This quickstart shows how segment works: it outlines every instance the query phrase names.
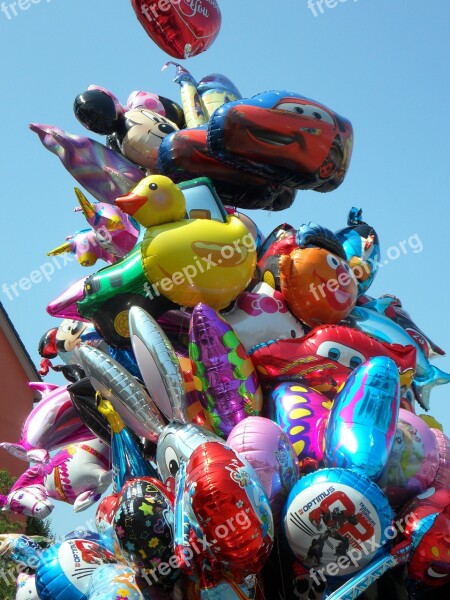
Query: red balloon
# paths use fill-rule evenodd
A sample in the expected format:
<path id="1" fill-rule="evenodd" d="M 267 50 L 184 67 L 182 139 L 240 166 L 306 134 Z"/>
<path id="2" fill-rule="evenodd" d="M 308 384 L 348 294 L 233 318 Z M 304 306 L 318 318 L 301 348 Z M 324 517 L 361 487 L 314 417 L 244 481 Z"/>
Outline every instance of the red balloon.
<path id="1" fill-rule="evenodd" d="M 274 533 L 273 519 L 268 498 L 264 489 L 252 467 L 232 449 L 220 443 L 214 442 L 207 442 L 196 449 L 187 464 L 186 473 L 185 493 L 190 500 L 192 511 L 205 537 L 210 543 L 210 551 L 219 562 L 226 563 L 229 568 L 239 570 L 246 574 L 257 573 L 262 569 L 272 549 Z"/>
<path id="2" fill-rule="evenodd" d="M 132 5 L 138 19 L 152 40 L 164 51 L 171 56 L 180 59 L 191 57 L 203 52 L 213 43 L 219 32 L 221 24 L 221 13 L 216 0 L 132 0 Z"/>

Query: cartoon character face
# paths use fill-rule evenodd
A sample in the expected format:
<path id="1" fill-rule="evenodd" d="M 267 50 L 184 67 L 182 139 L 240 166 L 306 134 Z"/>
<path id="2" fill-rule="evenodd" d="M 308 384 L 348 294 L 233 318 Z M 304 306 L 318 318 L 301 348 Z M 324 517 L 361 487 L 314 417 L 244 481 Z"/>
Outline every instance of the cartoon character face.
<path id="1" fill-rule="evenodd" d="M 59 352 L 71 352 L 80 342 L 80 338 L 87 326 L 86 322 L 76 321 L 78 320 L 65 319 L 58 328 L 56 335 L 56 346 Z"/>
<path id="2" fill-rule="evenodd" d="M 294 315 L 308 325 L 313 327 L 321 323 L 337 323 L 347 316 L 355 304 L 357 296 L 357 284 L 348 263 L 336 255 L 323 248 L 297 248 L 289 255 L 281 256 L 280 261 L 280 283 L 283 295 Z"/>
<path id="3" fill-rule="evenodd" d="M 138 109 L 126 112 L 124 128 L 126 132 L 122 139 L 120 139 L 120 147 L 123 155 L 139 165 L 148 169 L 154 169 L 156 165 L 159 148 L 163 139 L 168 135 L 178 130 L 178 127 L 171 121 L 155 112 L 144 109 Z"/>
<path id="4" fill-rule="evenodd" d="M 353 135 L 351 124 L 321 104 L 298 95 L 281 92 L 273 92 L 259 95 L 251 100 L 240 101 L 226 105 L 223 109 L 223 141 L 227 152 L 236 155 L 239 159 L 263 164 L 268 172 L 274 171 L 274 167 L 285 173 L 290 173 L 290 185 L 294 179 L 300 188 L 308 182 L 310 187 L 316 187 L 335 178 L 338 186 L 343 179 L 351 156 L 351 142 Z"/>
<path id="5" fill-rule="evenodd" d="M 8 496 L 9 510 L 20 514 L 41 519 L 46 518 L 52 511 L 54 507 L 51 501 L 47 500 L 47 494 L 44 488 L 39 486 L 29 486 L 31 487 L 19 489 Z"/>

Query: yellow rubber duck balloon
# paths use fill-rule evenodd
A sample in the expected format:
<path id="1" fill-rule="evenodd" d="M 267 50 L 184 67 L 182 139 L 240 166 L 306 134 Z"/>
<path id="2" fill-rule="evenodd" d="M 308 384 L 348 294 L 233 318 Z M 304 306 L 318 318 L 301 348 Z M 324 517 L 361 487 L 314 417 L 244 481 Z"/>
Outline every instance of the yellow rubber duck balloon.
<path id="1" fill-rule="evenodd" d="M 161 294 L 181 306 L 192 307 L 201 302 L 219 310 L 229 305 L 247 286 L 252 278 L 256 264 L 256 251 L 253 237 L 245 225 L 236 216 L 227 216 L 222 222 L 212 218 L 209 210 L 192 210 L 187 216 L 185 198 L 181 189 L 165 176 L 153 175 L 143 179 L 128 195 L 117 198 L 116 205 L 147 229 L 141 245 L 142 266 L 149 285 L 148 294 L 154 296 Z"/>

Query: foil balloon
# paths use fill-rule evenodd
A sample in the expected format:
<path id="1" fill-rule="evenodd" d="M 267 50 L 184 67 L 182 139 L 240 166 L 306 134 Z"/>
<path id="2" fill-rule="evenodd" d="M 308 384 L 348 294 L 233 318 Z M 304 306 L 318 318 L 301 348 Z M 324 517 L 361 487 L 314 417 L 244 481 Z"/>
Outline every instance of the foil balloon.
<path id="1" fill-rule="evenodd" d="M 136 435 L 143 437 L 155 443 L 164 426 L 164 422 L 148 395 L 136 381 L 122 366 L 100 350 L 83 345 L 77 350 L 80 361 L 93 386 L 105 400 L 109 400 L 124 422 Z"/>
<path id="2" fill-rule="evenodd" d="M 195 450 L 186 466 L 186 479 L 183 492 L 184 502 L 189 508 L 189 512 L 197 523 L 202 536 L 211 541 L 209 550 L 218 561 L 227 563 L 230 568 L 238 569 L 247 574 L 257 574 L 264 565 L 272 549 L 274 533 L 273 519 L 268 498 L 264 489 L 252 467 L 232 449 L 215 442 L 208 442 Z"/>
<path id="3" fill-rule="evenodd" d="M 357 293 L 357 285 L 348 263 L 343 249 L 340 243 L 329 230 L 315 224 L 301 226 L 296 235 L 297 248 L 288 255 L 281 256 L 279 264 L 280 270 L 280 285 L 283 296 L 289 306 L 292 313 L 299 319 L 311 327 L 324 323 L 337 323 L 347 316 L 356 303 Z"/>
<path id="4" fill-rule="evenodd" d="M 146 477 L 140 477 L 128 482 L 121 491 L 113 523 L 117 538 L 123 554 L 131 565 L 136 569 L 146 569 L 150 570 L 162 563 L 168 563 L 172 555 L 173 533 L 173 497 L 170 492 L 160 481 Z M 162 572 L 153 573 L 154 578 L 163 580 L 174 576 L 174 570 L 169 568 L 170 573 L 165 578 Z"/>
<path id="5" fill-rule="evenodd" d="M 76 513 L 85 510 L 99 500 L 101 496 L 107 489 L 112 482 L 111 461 L 111 450 L 108 444 L 98 439 L 75 443 L 65 447 L 49 459 L 42 468 L 44 476 L 44 485 L 50 498 L 72 504 Z"/>
<path id="6" fill-rule="evenodd" d="M 411 412 L 400 409 L 398 422 L 393 445 L 387 464 L 378 482 L 385 492 L 393 506 L 400 507 L 409 499 L 425 490 L 431 485 L 435 478 L 440 465 L 440 451 L 436 437 L 426 423 L 419 417 Z"/>
<path id="7" fill-rule="evenodd" d="M 24 573 L 20 573 L 17 578 L 16 582 L 17 586 L 15 600 L 39 600 L 39 597 L 37 593 L 36 587 L 35 574 L 32 575 Z"/>
<path id="8" fill-rule="evenodd" d="M 249 417 L 234 427 L 227 439 L 227 444 L 250 464 L 263 485 L 269 500 L 275 525 L 279 524 L 282 508 L 289 492 L 297 481 L 300 475 L 296 453 L 288 437 L 277 424 L 266 418 L 256 416 Z"/>
<path id="9" fill-rule="evenodd" d="M 317 390 L 332 400 L 352 370 L 369 359 L 378 356 L 385 356 L 391 358 L 399 369 L 402 387 L 406 388 L 412 383 L 416 362 L 416 349 L 411 345 L 403 347 L 378 341 L 359 331 L 340 325 L 327 325 L 316 327 L 302 339 L 282 339 L 258 346 L 250 354 L 252 361 L 256 368 L 260 380 L 271 384 L 286 381 L 298 381 Z"/>
<path id="10" fill-rule="evenodd" d="M 41 399 L 28 416 L 22 428 L 21 439 L 16 443 L 2 443 L 0 446 L 18 458 L 27 461 L 44 461 L 48 459 L 48 452 L 70 443 L 92 439 L 92 433 L 80 419 L 71 401 L 70 395 L 66 386 L 59 387 L 37 382 L 32 382 L 28 386 L 40 393 Z"/>
<path id="11" fill-rule="evenodd" d="M 269 400 L 271 415 L 287 435 L 293 447 L 299 461 L 312 461 L 317 465 L 321 464 L 324 458 L 325 430 L 331 407 L 331 403 L 326 397 L 315 390 L 296 382 L 287 382 L 277 385 L 270 393 Z"/>
<path id="12" fill-rule="evenodd" d="M 439 450 L 439 466 L 436 472 L 432 485 L 437 488 L 444 487 L 450 487 L 450 440 L 447 435 L 438 429 L 434 428 L 430 428 L 437 441 Z"/>
<path id="13" fill-rule="evenodd" d="M 416 342 L 421 348 L 427 358 L 431 358 L 434 356 L 441 356 L 445 355 L 445 351 L 438 346 L 415 324 L 410 315 L 404 308 L 400 299 L 392 295 L 386 294 L 377 299 L 366 296 L 362 297 L 359 302 L 363 305 L 374 310 L 379 313 L 388 317 L 403 328 Z"/>
<path id="14" fill-rule="evenodd" d="M 72 284 L 63 292 L 48 304 L 46 308 L 47 311 L 51 316 L 66 319 L 78 320 L 88 322 L 90 321 L 86 318 L 82 317 L 78 309 L 77 302 L 82 300 L 84 297 L 84 288 L 86 276 Z"/>
<path id="15" fill-rule="evenodd" d="M 80 418 L 90 430 L 95 437 L 99 438 L 109 445 L 111 444 L 111 428 L 106 418 L 97 411 L 96 389 L 91 385 L 90 378 L 86 377 L 67 386 L 73 404 Z"/>
<path id="16" fill-rule="evenodd" d="M 190 356 L 196 367 L 196 375 L 201 384 L 204 410 L 212 426 L 218 435 L 227 436 L 235 425 L 248 416 L 259 414 L 262 407 L 262 394 L 253 364 L 233 330 L 215 310 L 203 304 L 198 304 L 193 311 L 189 339 L 189 350 Z"/>
<path id="17" fill-rule="evenodd" d="M 87 600 L 110 600 L 114 599 L 139 600 L 144 600 L 144 596 L 141 591 L 136 581 L 137 577 L 135 572 L 131 567 L 120 564 L 106 564 L 99 567 L 92 575 L 90 579 L 88 591 L 86 596 Z"/>
<path id="18" fill-rule="evenodd" d="M 83 539 L 72 539 L 52 546 L 41 554 L 41 562 L 36 571 L 36 587 L 40 600 L 85 600 L 89 588 L 90 576 L 103 564 L 116 562 L 115 556 L 96 542 Z"/>
<path id="19" fill-rule="evenodd" d="M 182 59 L 194 56 L 208 49 L 218 35 L 221 24 L 221 13 L 216 0 L 211 0 L 206 4 L 193 4 L 188 0 L 180 0 L 174 3 L 170 2 L 162 3 L 158 11 L 152 10 L 148 4 L 141 0 L 132 0 L 132 6 L 139 21 L 152 40 L 165 52 L 173 57 Z"/>
<path id="20" fill-rule="evenodd" d="M 353 207 L 350 211 L 348 217 L 348 227 L 341 229 L 335 233 L 336 237 L 341 241 L 347 261 L 358 283 L 358 297 L 365 293 L 373 282 L 377 272 L 381 256 L 379 239 L 375 230 L 369 225 L 362 220 L 362 209 L 358 209 Z"/>
<path id="21" fill-rule="evenodd" d="M 184 380 L 177 356 L 169 340 L 162 329 L 151 316 L 139 307 L 132 307 L 129 312 L 130 337 L 134 352 L 146 387 L 155 404 L 167 419 L 186 422 Z"/>
<path id="22" fill-rule="evenodd" d="M 307 568 L 327 567 L 330 563 L 334 563 L 333 576 L 340 577 L 349 575 L 359 570 L 383 552 L 382 546 L 388 542 L 386 532 L 392 524 L 393 514 L 387 499 L 377 485 L 360 473 L 344 469 L 321 469 L 302 478 L 291 491 L 286 505 L 283 523 L 285 536 L 292 551 L 300 562 Z M 357 551 L 358 560 L 352 559 L 352 551 Z"/>
<path id="23" fill-rule="evenodd" d="M 311 189 L 322 192 L 327 192 L 337 188 L 344 180 L 351 158 L 353 142 L 353 131 L 351 123 L 321 104 L 292 92 L 276 90 L 259 94 L 250 99 L 244 99 L 226 103 L 215 111 L 210 119 L 208 127 L 208 146 L 212 154 L 240 169 L 258 175 L 262 173 L 274 183 L 298 189 Z"/>
<path id="24" fill-rule="evenodd" d="M 9 511 L 39 519 L 45 519 L 52 511 L 54 507 L 43 484 L 43 477 L 41 465 L 35 465 L 26 470 L 23 475 L 19 477 L 9 491 L 7 495 L 0 495 L 0 506 L 2 511 Z"/>
<path id="25" fill-rule="evenodd" d="M 421 346 L 416 341 L 414 337 L 408 334 L 404 328 L 388 317 L 366 306 L 356 306 L 346 318 L 345 323 L 352 327 L 365 333 L 381 341 L 394 344 L 400 344 L 404 346 L 411 345 L 416 348 L 417 358 L 416 374 L 414 378 L 413 387 L 415 397 L 422 408 L 429 411 L 429 399 L 432 388 L 437 385 L 442 385 L 450 382 L 450 375 L 444 372 L 435 366 L 431 365 Z"/>
<path id="26" fill-rule="evenodd" d="M 36 569 L 40 561 L 40 556 L 42 549 L 38 542 L 48 543 L 50 540 L 41 536 L 28 536 L 21 534 L 0 534 L 0 556 L 16 563 L 24 565 L 30 569 Z"/>
<path id="27" fill-rule="evenodd" d="M 136 359 L 133 352 L 132 348 L 117 348 L 110 346 L 108 350 L 109 355 L 117 362 L 129 372 L 132 376 L 142 380 L 142 376 L 138 367 Z"/>
<path id="28" fill-rule="evenodd" d="M 222 311 L 222 316 L 232 328 L 242 343 L 246 351 L 250 352 L 252 348 L 259 344 L 282 338 L 301 338 L 306 334 L 303 326 L 290 312 L 282 294 L 274 289 L 266 283 L 259 283 L 251 292 L 245 291 L 239 295 L 232 309 L 228 311 Z"/>
<path id="29" fill-rule="evenodd" d="M 100 397 L 98 405 L 99 412 L 105 416 L 109 423 L 112 431 L 112 442 L 113 486 L 113 492 L 119 492 L 126 482 L 137 477 L 155 477 L 157 474 L 154 468 L 143 457 L 137 444 L 130 434 L 119 415 L 114 409 L 109 401 Z"/>
<path id="30" fill-rule="evenodd" d="M 142 179 L 142 171 L 138 166 L 114 150 L 108 148 L 102 144 L 89 138 L 68 133 L 54 126 L 39 124 L 31 124 L 29 128 L 38 135 L 43 145 L 60 159 L 64 166 L 83 188 L 99 201 L 113 204 L 116 198 L 126 193 Z"/>
<path id="31" fill-rule="evenodd" d="M 450 535 L 450 490 L 446 488 L 436 489 L 431 487 L 412 500 L 403 507 L 399 517 L 406 525 L 404 535 L 412 540 L 412 549 L 408 564 L 408 575 L 412 579 L 435 589 L 450 582 L 450 555 L 449 551 Z"/>
<path id="32" fill-rule="evenodd" d="M 359 366 L 352 372 L 334 401 L 328 420 L 325 437 L 325 462 L 327 467 L 340 467 L 360 471 L 373 480 L 377 480 L 385 467 L 393 446 L 400 404 L 400 386 L 398 370 L 394 362 L 389 357 L 375 357 Z"/>

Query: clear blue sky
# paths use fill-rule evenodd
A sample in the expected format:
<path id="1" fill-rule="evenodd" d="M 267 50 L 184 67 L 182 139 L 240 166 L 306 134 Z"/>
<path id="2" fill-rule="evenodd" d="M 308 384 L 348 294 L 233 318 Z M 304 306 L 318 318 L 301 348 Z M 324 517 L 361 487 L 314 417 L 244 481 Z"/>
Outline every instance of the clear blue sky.
<path id="1" fill-rule="evenodd" d="M 384 259 L 388 249 L 417 234 L 421 241 L 423 252 L 409 251 L 382 269 L 370 291 L 374 296 L 389 293 L 399 296 L 417 324 L 434 340 L 450 352 L 449 285 L 449 258 L 447 247 L 450 211 L 447 177 L 449 157 L 449 34 L 450 3 L 446 0 L 351 0 L 336 2 L 336 7 L 310 10 L 306 0 L 219 0 L 224 21 L 218 38 L 208 51 L 183 63 L 197 79 L 214 71 L 228 75 L 246 97 L 270 89 L 287 89 L 321 101 L 352 121 L 355 132 L 355 146 L 348 178 L 337 191 L 325 195 L 300 191 L 292 208 L 282 213 L 251 213 L 266 234 L 284 220 L 298 226 L 313 220 L 335 230 L 345 225 L 348 210 L 353 206 L 364 208 L 364 218 L 379 231 Z M 46 262 L 46 252 L 63 242 L 67 235 L 84 226 L 80 215 L 74 213 L 73 179 L 27 128 L 29 121 L 56 125 L 73 133 L 87 134 L 71 112 L 74 97 L 94 82 L 112 90 L 124 104 L 131 90 L 148 90 L 179 101 L 179 87 L 172 82 L 173 70 L 159 71 L 168 58 L 146 35 L 127 0 L 35 0 L 26 11 L 17 9 L 17 16 L 0 13 L 2 104 L 4 142 L 0 166 L 2 185 L 2 249 L 0 284 L 13 284 Z M 59 323 L 46 314 L 45 305 L 71 283 L 89 272 L 74 262 L 54 274 L 51 281 L 37 284 L 12 301 L 0 290 L 1 299 L 34 360 L 38 363 L 37 344 L 43 332 Z M 450 433 L 450 386 L 433 390 L 430 411 Z M 60 502 L 53 513 L 53 525 L 59 534 L 70 530 L 90 516 L 92 511 L 76 516 Z M 435 364 L 450 372 L 450 357 L 442 357 Z"/>

